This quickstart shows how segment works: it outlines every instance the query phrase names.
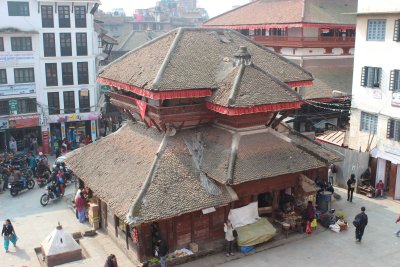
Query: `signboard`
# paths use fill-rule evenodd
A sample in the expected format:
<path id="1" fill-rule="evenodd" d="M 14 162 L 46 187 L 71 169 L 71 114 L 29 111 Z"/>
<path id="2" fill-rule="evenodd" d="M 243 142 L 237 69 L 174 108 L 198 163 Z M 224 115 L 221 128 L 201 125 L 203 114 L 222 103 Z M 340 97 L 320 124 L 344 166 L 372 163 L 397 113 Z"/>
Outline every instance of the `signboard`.
<path id="1" fill-rule="evenodd" d="M 78 121 L 93 120 L 97 120 L 99 117 L 99 113 L 83 113 L 81 114 L 66 114 L 54 115 L 50 115 L 48 119 L 49 123 L 58 123 L 67 122 Z"/>
<path id="2" fill-rule="evenodd" d="M 95 120 L 91 120 L 91 137 L 92 141 L 96 141 L 97 136 L 96 127 L 96 122 Z"/>
<path id="3" fill-rule="evenodd" d="M 392 95 L 391 105 L 394 107 L 400 107 L 400 91 L 396 91 L 398 92 L 393 92 Z"/>
<path id="4" fill-rule="evenodd" d="M 14 115 L 18 114 L 18 101 L 14 99 L 10 100 L 9 101 L 9 108 L 10 114 L 14 114 Z"/>
<path id="5" fill-rule="evenodd" d="M 42 131 L 42 141 L 43 151 L 44 153 L 48 153 L 50 152 L 49 145 L 49 133 L 47 129 L 44 131 Z"/>
<path id="6" fill-rule="evenodd" d="M 21 62 L 22 61 L 33 61 L 34 59 L 34 54 L 31 52 L 10 52 L 8 53 L 1 53 L 0 56 L 0 64 L 8 65 L 11 64 L 16 64 Z"/>
<path id="7" fill-rule="evenodd" d="M 9 128 L 21 128 L 34 127 L 39 126 L 39 119 L 40 115 L 38 114 L 32 114 L 34 115 L 30 115 L 10 116 L 9 119 Z"/>
<path id="8" fill-rule="evenodd" d="M 61 123 L 61 131 L 62 139 L 65 139 L 66 138 L 65 123 Z"/>
<path id="9" fill-rule="evenodd" d="M 35 84 L 23 84 L 21 85 L 0 85 L 0 96 L 17 95 L 28 94 L 32 94 L 36 92 L 36 88 Z"/>

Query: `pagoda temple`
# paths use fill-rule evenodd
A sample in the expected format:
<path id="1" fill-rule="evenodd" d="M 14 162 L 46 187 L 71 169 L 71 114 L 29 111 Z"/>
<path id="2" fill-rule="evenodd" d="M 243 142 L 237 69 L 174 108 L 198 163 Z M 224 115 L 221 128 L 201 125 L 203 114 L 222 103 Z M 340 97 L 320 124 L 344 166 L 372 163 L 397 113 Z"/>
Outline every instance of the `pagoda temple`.
<path id="1" fill-rule="evenodd" d="M 69 154 L 65 162 L 79 179 L 92 190 L 100 206 L 100 226 L 129 254 L 142 260 L 154 256 L 154 240 L 161 237 L 168 243 L 170 251 L 186 247 L 191 243 L 197 243 L 201 250 L 224 240 L 223 225 L 231 209 L 243 207 L 261 198 L 266 200 L 258 204 L 272 216 L 279 212 L 285 195 L 289 192 L 294 196 L 301 186 L 299 176 L 306 176 L 312 180 L 326 176 L 328 166 L 333 162 L 342 160 L 339 156 L 285 126 L 282 121 L 288 111 L 298 109 L 304 100 L 292 87 L 312 85 L 313 76 L 297 65 L 256 43 L 236 31 L 223 29 L 179 28 L 153 40 L 123 56 L 103 69 L 97 80 L 112 87 L 110 94 L 111 103 L 130 118 L 129 122 L 116 132 Z"/>

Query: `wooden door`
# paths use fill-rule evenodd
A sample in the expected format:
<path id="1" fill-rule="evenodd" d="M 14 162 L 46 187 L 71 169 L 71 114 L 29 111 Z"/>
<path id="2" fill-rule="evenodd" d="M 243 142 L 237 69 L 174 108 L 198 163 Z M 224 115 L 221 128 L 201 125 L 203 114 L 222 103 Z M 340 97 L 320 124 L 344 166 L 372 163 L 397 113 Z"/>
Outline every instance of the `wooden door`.
<path id="1" fill-rule="evenodd" d="M 396 185 L 397 169 L 397 165 L 393 164 L 391 164 L 390 173 L 390 180 L 389 187 L 388 196 L 393 197 L 394 197 Z"/>

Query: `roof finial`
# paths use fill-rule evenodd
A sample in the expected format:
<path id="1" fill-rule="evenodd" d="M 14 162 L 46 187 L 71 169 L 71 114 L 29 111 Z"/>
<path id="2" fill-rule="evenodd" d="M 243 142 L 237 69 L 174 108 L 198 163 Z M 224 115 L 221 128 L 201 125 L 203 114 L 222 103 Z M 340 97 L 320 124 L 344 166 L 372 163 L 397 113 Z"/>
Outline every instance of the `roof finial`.
<path id="1" fill-rule="evenodd" d="M 235 66 L 237 66 L 243 64 L 247 66 L 252 65 L 251 56 L 248 51 L 246 46 L 240 46 L 239 49 L 234 56 L 235 62 Z"/>

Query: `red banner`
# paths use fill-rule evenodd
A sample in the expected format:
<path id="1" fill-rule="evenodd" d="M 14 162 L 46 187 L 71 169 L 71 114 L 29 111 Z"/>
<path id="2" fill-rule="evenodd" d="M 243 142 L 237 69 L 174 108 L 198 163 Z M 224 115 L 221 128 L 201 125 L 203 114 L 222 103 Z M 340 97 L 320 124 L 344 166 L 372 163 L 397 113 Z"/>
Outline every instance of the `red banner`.
<path id="1" fill-rule="evenodd" d="M 40 115 L 36 114 L 32 115 L 9 116 L 9 127 L 12 128 L 23 128 L 34 127 L 39 126 L 39 119 Z"/>
<path id="2" fill-rule="evenodd" d="M 135 99 L 134 99 L 136 103 L 136 105 L 138 108 L 140 112 L 140 117 L 141 115 L 142 120 L 144 120 L 147 106 L 147 103 L 143 101 Z"/>

